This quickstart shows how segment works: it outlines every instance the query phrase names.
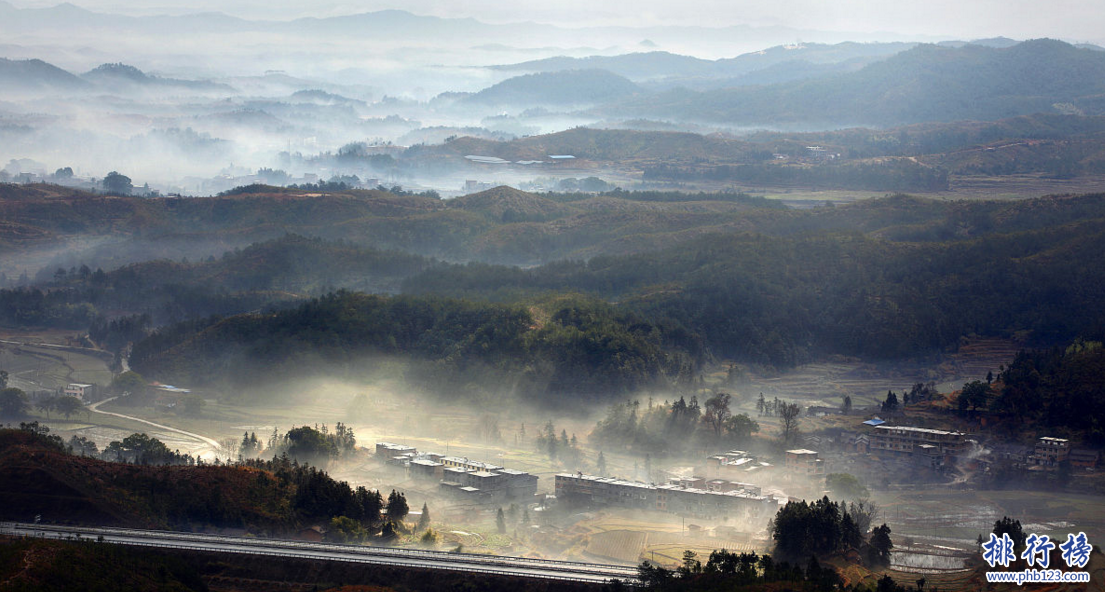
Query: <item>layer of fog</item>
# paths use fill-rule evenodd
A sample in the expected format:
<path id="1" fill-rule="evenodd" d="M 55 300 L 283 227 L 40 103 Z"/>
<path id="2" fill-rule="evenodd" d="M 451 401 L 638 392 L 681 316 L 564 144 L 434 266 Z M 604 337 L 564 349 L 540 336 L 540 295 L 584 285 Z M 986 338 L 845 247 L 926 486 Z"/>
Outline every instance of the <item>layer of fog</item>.
<path id="1" fill-rule="evenodd" d="M 27 11 L 0 5 L 0 32 L 5 36 L 0 55 L 9 59 L 40 59 L 80 77 L 50 86 L 7 84 L 0 94 L 0 164 L 11 178 L 27 172 L 42 177 L 67 166 L 90 188 L 111 170 L 165 193 L 200 195 L 228 189 L 263 168 L 278 168 L 302 182 L 356 173 L 386 183 L 454 191 L 480 170 L 458 171 L 424 170 L 414 177 L 385 170 L 345 170 L 323 167 L 288 168 L 290 164 L 355 143 L 408 145 L 440 142 L 451 136 L 470 135 L 503 139 L 552 132 L 600 121 L 582 110 L 589 105 L 480 105 L 462 99 L 520 73 L 488 67 L 556 56 L 616 55 L 645 51 L 663 51 L 706 58 L 730 57 L 796 40 L 831 42 L 877 38 L 781 28 L 625 27 L 568 28 L 529 23 L 492 25 L 471 19 L 439 19 L 392 11 L 328 19 L 246 20 L 216 14 L 142 17 L 119 16 L 67 5 Z M 118 62 L 139 68 L 147 79 L 91 78 L 85 73 L 102 64 Z M 500 173 L 495 180 L 515 182 L 529 177 L 526 173 Z M 299 96 L 300 91 L 321 91 L 327 95 Z"/>

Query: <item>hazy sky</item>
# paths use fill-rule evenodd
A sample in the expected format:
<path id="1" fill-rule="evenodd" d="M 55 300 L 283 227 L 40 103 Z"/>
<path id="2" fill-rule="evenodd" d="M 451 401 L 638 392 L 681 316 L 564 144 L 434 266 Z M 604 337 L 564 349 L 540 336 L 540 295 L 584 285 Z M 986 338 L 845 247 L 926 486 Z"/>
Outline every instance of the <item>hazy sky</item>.
<path id="1" fill-rule="evenodd" d="M 126 2 L 118 0 L 73 0 L 76 5 L 95 10 L 133 14 L 179 13 L 217 11 L 249 18 L 289 19 L 304 16 L 332 16 L 394 8 L 421 14 L 454 17 L 473 17 L 486 22 L 536 21 L 571 27 L 612 24 L 634 26 L 673 24 L 716 26 L 747 24 L 775 25 L 818 30 L 867 32 L 886 31 L 900 34 L 965 38 L 977 38 L 1001 35 L 1020 39 L 1046 37 L 1060 38 L 1070 41 L 1105 41 L 1105 0 L 855 0 L 693 0 L 673 3 L 669 0 L 509 0 L 382 0 L 364 1 L 322 0 L 315 2 L 289 0 L 154 0 L 150 2 Z M 17 7 L 53 6 L 58 0 L 8 0 Z"/>

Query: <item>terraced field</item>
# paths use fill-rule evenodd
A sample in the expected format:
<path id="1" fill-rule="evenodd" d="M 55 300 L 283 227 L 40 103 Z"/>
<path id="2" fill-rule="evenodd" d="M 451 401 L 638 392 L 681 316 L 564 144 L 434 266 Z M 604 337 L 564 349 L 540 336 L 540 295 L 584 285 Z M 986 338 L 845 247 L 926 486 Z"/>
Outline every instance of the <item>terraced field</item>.
<path id="1" fill-rule="evenodd" d="M 900 392 L 919 382 L 936 382 L 940 391 L 945 392 L 960 388 L 964 382 L 983 379 L 989 371 L 997 372 L 1001 365 L 1010 363 L 1020 346 L 1011 340 L 978 338 L 964 341 L 954 353 L 943 354 L 934 364 L 932 360 L 906 362 L 891 364 L 873 364 L 851 359 L 844 359 L 805 364 L 771 377 L 752 377 L 750 381 L 736 389 L 742 393 L 762 393 L 769 399 L 776 397 L 806 405 L 839 406 L 845 394 L 850 396 L 855 407 L 875 404 L 885 398 L 887 390 Z M 754 409 L 754 398 L 750 396 L 744 398 L 743 408 Z"/>
<path id="2" fill-rule="evenodd" d="M 649 533 L 621 530 L 598 533 L 591 537 L 585 552 L 601 559 L 608 559 L 633 564 L 637 563 L 638 559 L 645 547 L 649 537 Z"/>

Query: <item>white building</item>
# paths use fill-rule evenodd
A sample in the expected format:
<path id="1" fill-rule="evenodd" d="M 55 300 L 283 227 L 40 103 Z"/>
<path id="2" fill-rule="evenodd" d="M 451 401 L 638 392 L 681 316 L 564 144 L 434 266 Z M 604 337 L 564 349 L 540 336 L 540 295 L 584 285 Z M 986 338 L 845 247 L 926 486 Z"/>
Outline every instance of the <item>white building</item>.
<path id="1" fill-rule="evenodd" d="M 65 395 L 75 397 L 85 402 L 90 400 L 96 385 L 77 383 L 70 383 L 65 387 L 64 392 Z"/>

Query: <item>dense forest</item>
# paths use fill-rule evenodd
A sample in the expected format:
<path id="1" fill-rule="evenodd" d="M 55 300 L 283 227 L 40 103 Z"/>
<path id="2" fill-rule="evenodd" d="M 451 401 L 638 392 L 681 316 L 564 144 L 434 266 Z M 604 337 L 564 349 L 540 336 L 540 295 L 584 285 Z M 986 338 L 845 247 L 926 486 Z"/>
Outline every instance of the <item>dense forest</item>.
<path id="1" fill-rule="evenodd" d="M 131 364 L 148 378 L 188 384 L 245 385 L 260 377 L 287 379 L 316 366 L 348 377 L 369 368 L 363 359 L 399 360 L 408 383 L 423 390 L 461 396 L 512 393 L 554 405 L 577 399 L 610 402 L 625 394 L 648 389 L 691 390 L 704 365 L 727 360 L 771 370 L 835 354 L 890 359 L 922 355 L 952 347 L 965 335 L 1015 337 L 1035 347 L 1103 334 L 1104 260 L 1098 245 L 1105 230 L 1105 195 L 1064 196 L 1015 201 L 941 201 L 896 195 L 844 205 L 793 210 L 771 200 L 735 193 L 608 192 L 601 194 L 534 194 L 503 187 L 446 202 L 420 195 L 348 191 L 311 197 L 286 188 L 268 195 L 264 186 L 233 197 L 187 200 L 108 201 L 65 194 L 43 197 L 49 186 L 13 194 L 0 205 L 39 216 L 59 208 L 81 219 L 79 229 L 118 225 L 120 220 L 96 217 L 97 205 L 141 213 L 149 228 L 173 229 L 186 211 L 204 232 L 235 227 L 247 237 L 255 214 L 313 229 L 331 219 L 333 208 L 359 213 L 353 238 L 287 234 L 189 261 L 145 260 L 103 270 L 80 262 L 53 265 L 0 291 L 0 322 L 9 326 L 87 330 L 90 342 L 118 353 L 133 345 Z M 434 243 L 447 234 L 460 246 L 442 261 L 395 246 L 368 229 L 411 225 L 401 232 L 406 245 Z M 557 259 L 535 267 L 494 263 Z M 124 245 L 159 243 L 148 234 Z"/>
<path id="2" fill-rule="evenodd" d="M 760 164 L 737 165 L 691 166 L 656 165 L 645 168 L 644 178 L 650 180 L 699 181 L 705 180 L 731 182 L 749 186 L 766 187 L 793 186 L 825 189 L 829 188 L 880 191 L 941 191 L 949 188 L 947 171 L 936 167 L 923 165 L 911 159 L 895 158 L 875 161 L 806 165 Z"/>
<path id="3" fill-rule="evenodd" d="M 1105 442 L 1105 408 L 1102 397 L 1105 392 L 1105 349 L 1100 341 L 1092 341 L 1079 338 L 1068 344 L 1044 349 L 1020 351 L 1011 364 L 997 375 L 993 384 L 978 381 L 965 385 L 958 400 L 960 409 L 969 412 L 987 410 L 1016 424 L 1016 430 L 1021 432 L 1026 422 L 1037 423 L 1059 433 L 1083 433 L 1088 442 L 1099 445 Z"/>
<path id="4" fill-rule="evenodd" d="M 747 444 L 753 434 L 759 431 L 759 424 L 745 414 L 733 414 L 729 407 L 733 396 L 720 391 L 700 404 L 693 394 L 688 402 L 684 396 L 674 401 L 655 404 L 651 401 L 643 409 L 639 400 L 611 405 L 607 411 L 606 417 L 599 421 L 589 439 L 597 445 L 654 455 L 682 454 Z"/>
<path id="5" fill-rule="evenodd" d="M 619 301 L 619 306 L 650 318 L 664 319 L 701 338 L 713 356 L 779 367 L 790 366 L 830 352 L 888 358 L 912 355 L 952 345 L 963 334 L 1010 336 L 1021 331 L 1040 342 L 1067 340 L 1105 326 L 1100 307 L 1094 305 L 1105 293 L 1104 261 L 1097 245 L 1105 228 L 1099 219 L 1049 228 L 999 233 L 978 228 L 981 237 L 958 240 L 894 241 L 848 233 L 822 233 L 782 237 L 759 235 L 711 235 L 655 252 L 619 257 L 597 257 L 585 262 L 563 262 L 526 270 L 480 265 L 458 266 L 410 278 L 403 286 L 408 293 L 458 293 L 476 297 L 501 298 L 544 290 L 579 290 Z M 918 237 L 941 232 L 935 227 L 897 230 Z M 974 223 L 985 227 L 988 217 L 972 216 Z M 1014 219 L 1002 223 L 1020 227 Z"/>
<path id="6" fill-rule="evenodd" d="M 218 258 L 212 257 L 195 262 L 160 259 L 131 264 L 106 272 L 83 265 L 68 270 L 60 266 L 37 286 L 0 289 L 0 323 L 10 326 L 40 326 L 73 329 L 90 328 L 92 338 L 117 352 L 118 336 L 133 337 L 117 318 L 106 318 L 110 311 L 127 311 L 130 315 L 143 316 L 146 327 L 214 315 L 229 315 L 268 308 L 290 306 L 313 294 L 320 295 L 341 287 L 376 293 L 398 292 L 402 279 L 433 267 L 436 262 L 420 256 L 289 234 L 282 237 L 228 251 Z"/>
<path id="7" fill-rule="evenodd" d="M 521 392 L 547 404 L 571 405 L 571 400 L 594 400 L 662 384 L 700 366 L 704 357 L 695 337 L 678 328 L 647 320 L 597 300 L 582 298 L 555 298 L 544 304 L 541 319 L 524 306 L 475 302 L 432 297 L 384 297 L 340 291 L 269 315 L 245 315 L 184 323 L 163 328 L 135 345 L 129 361 L 137 371 L 195 385 L 224 380 L 239 385 L 254 384 L 261 376 L 269 380 L 299 376 L 315 362 L 324 362 L 328 370 L 343 373 L 356 372 L 367 358 L 412 357 L 407 381 L 432 391 L 476 395 L 486 392 Z"/>
<path id="8" fill-rule="evenodd" d="M 156 464 L 161 458 L 144 458 L 152 464 L 112 462 L 70 453 L 71 448 L 39 427 L 31 425 L 18 429 L 0 429 L 0 490 L 6 502 L 0 510 L 3 520 L 24 520 L 39 513 L 48 521 L 63 516 L 86 523 L 148 528 L 169 528 L 189 531 L 200 526 L 243 528 L 259 534 L 286 534 L 304 526 L 329 523 L 336 518 L 346 517 L 370 532 L 379 532 L 386 520 L 403 518 L 381 514 L 386 507 L 380 493 L 335 480 L 319 469 L 290 460 L 286 455 L 269 461 L 251 460 L 240 465 Z M 159 442 L 145 436 L 146 448 L 156 449 Z"/>
<path id="9" fill-rule="evenodd" d="M 887 524 L 873 528 L 867 537 L 871 515 L 869 507 L 833 502 L 826 497 L 812 502 L 789 502 L 777 512 L 768 528 L 776 544 L 773 554 L 737 553 L 722 549 L 713 551 L 704 562 L 693 550 L 683 552 L 681 565 L 672 571 L 645 561 L 639 567 L 641 585 L 647 590 L 668 591 L 756 590 L 777 589 L 828 592 L 835 590 L 870 591 L 872 587 L 861 582 L 846 582 L 836 567 L 827 561 L 831 558 L 843 558 L 852 564 L 857 557 L 873 569 L 887 567 L 893 545 Z M 874 585 L 876 592 L 902 592 L 924 589 L 924 577 L 917 580 L 918 588 L 902 586 L 885 573 Z"/>

